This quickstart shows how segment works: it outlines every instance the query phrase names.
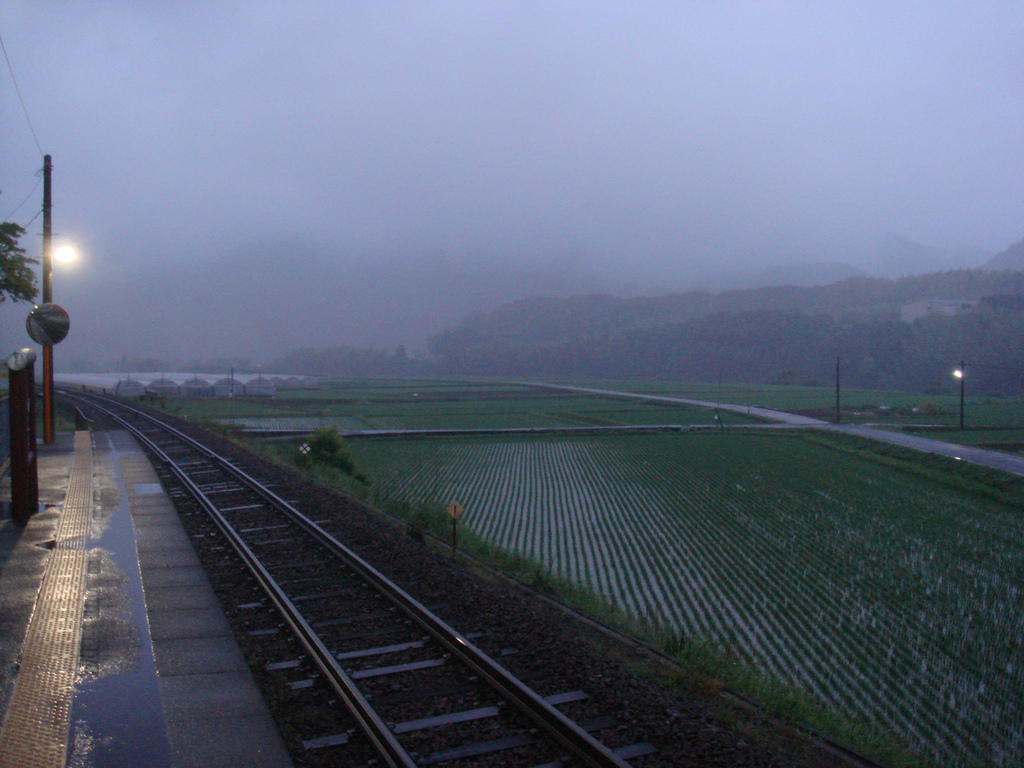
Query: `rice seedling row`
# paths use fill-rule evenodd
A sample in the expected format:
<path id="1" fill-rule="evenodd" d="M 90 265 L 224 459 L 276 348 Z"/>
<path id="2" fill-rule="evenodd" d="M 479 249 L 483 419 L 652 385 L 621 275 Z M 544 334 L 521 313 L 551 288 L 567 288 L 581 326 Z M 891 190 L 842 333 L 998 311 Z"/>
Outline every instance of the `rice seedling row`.
<path id="1" fill-rule="evenodd" d="M 1024 689 L 1022 586 L 1024 582 L 1024 526 L 1019 512 L 897 474 L 792 437 L 690 434 L 563 439 L 447 440 L 358 444 L 357 450 L 384 495 L 411 501 L 460 501 L 467 509 L 463 522 L 487 541 L 521 554 L 617 603 L 624 611 L 695 639 L 710 640 L 736 656 L 812 693 L 842 712 L 893 728 L 944 764 L 1012 765 L 1024 756 L 1019 691 Z"/>

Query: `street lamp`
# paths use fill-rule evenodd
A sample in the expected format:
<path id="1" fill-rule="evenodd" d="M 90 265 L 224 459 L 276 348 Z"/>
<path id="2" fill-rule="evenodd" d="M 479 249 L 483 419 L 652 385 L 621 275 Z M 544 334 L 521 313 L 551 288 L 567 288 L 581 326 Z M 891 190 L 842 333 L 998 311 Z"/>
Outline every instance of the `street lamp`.
<path id="1" fill-rule="evenodd" d="M 63 264 L 68 264 L 75 261 L 79 257 L 76 251 L 71 245 L 63 245 L 55 250 L 53 254 L 53 259 Z"/>
<path id="2" fill-rule="evenodd" d="M 75 251 L 67 245 L 53 252 L 51 219 L 52 205 L 51 183 L 52 175 L 51 155 L 44 155 L 43 182 L 41 283 L 42 303 L 36 316 L 30 315 L 29 324 L 41 338 L 32 338 L 42 345 L 42 374 L 44 443 L 49 445 L 55 441 L 54 418 L 54 380 L 53 345 L 63 339 L 67 332 L 67 313 L 52 302 L 52 267 L 54 258 L 63 263 L 73 261 L 76 257 Z"/>
<path id="3" fill-rule="evenodd" d="M 964 362 L 961 360 L 959 367 L 953 371 L 953 376 L 959 380 L 960 384 L 959 422 L 959 426 L 960 430 L 964 430 L 964 389 L 965 369 Z"/>

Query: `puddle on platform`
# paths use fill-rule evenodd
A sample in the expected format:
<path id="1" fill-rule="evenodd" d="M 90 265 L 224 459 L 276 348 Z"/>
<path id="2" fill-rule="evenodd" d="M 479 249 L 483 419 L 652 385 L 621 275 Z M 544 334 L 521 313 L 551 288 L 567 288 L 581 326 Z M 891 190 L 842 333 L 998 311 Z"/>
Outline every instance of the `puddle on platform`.
<path id="1" fill-rule="evenodd" d="M 117 465 L 118 455 L 107 443 L 97 439 L 94 470 L 93 513 L 91 517 L 80 664 L 72 710 L 72 730 L 67 765 L 76 768 L 167 768 L 170 764 L 164 715 L 149 633 L 142 583 L 135 555 L 135 537 L 124 484 Z"/>

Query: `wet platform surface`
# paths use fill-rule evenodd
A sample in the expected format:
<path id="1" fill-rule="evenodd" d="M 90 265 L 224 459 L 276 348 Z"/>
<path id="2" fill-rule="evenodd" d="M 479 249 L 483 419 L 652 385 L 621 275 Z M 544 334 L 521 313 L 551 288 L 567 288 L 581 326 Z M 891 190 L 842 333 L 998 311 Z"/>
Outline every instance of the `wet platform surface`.
<path id="1" fill-rule="evenodd" d="M 288 766 L 292 764 L 255 685 L 191 545 L 146 456 L 127 432 L 60 433 L 54 445 L 39 448 L 40 510 L 22 529 L 5 516 L 0 522 L 0 766 L 73 766 L 77 768 L 213 766 Z M 10 499 L 8 478 L 0 487 L 0 499 Z"/>

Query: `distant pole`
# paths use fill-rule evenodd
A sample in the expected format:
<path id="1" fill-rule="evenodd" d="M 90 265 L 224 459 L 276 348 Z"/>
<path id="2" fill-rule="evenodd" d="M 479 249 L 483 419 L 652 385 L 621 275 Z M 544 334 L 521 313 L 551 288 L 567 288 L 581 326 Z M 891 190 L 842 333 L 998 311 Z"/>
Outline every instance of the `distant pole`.
<path id="1" fill-rule="evenodd" d="M 836 372 L 835 379 L 836 383 L 835 398 L 835 404 L 836 424 L 841 423 L 840 398 L 840 358 L 837 354 L 836 361 Z"/>
<path id="2" fill-rule="evenodd" d="M 959 420 L 959 424 L 960 430 L 964 430 L 964 401 L 965 373 L 964 361 L 961 360 L 959 369 L 960 373 L 959 380 L 960 378 L 960 397 Z"/>
<path id="3" fill-rule="evenodd" d="M 43 173 L 43 206 L 42 261 L 42 304 L 53 302 L 52 289 L 52 236 L 51 213 L 52 206 L 51 189 L 52 164 L 50 155 L 45 155 Z M 42 349 L 43 357 L 43 410 L 44 444 L 54 443 L 53 364 L 53 349 L 51 345 L 44 345 Z"/>

